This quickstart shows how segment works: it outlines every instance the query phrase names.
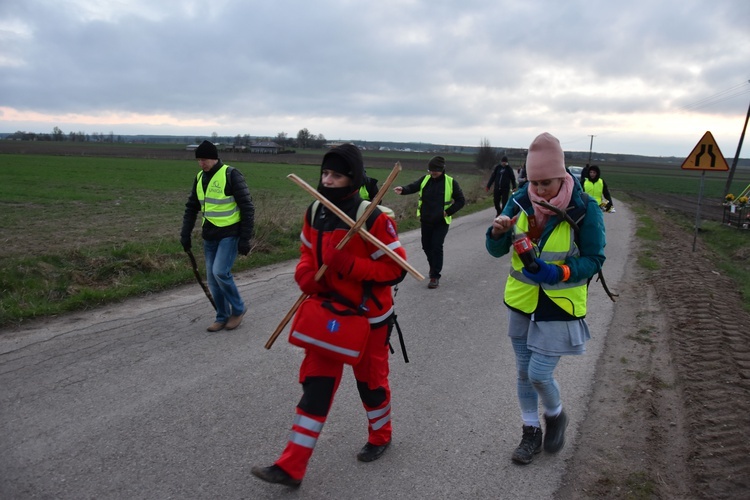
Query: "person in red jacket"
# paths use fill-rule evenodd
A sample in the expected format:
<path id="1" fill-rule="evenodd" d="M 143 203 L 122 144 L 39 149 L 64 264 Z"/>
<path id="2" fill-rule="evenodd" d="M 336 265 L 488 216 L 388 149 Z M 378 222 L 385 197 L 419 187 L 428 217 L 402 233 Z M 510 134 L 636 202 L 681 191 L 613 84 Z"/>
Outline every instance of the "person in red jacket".
<path id="1" fill-rule="evenodd" d="M 391 443 L 391 396 L 388 378 L 389 339 L 394 319 L 392 286 L 404 279 L 405 273 L 399 265 L 375 246 L 355 235 L 341 250 L 334 249 L 350 229 L 345 223 L 323 206 L 314 203 L 306 210 L 301 237 L 301 258 L 296 267 L 295 279 L 303 293 L 312 295 L 321 294 L 334 300 L 341 299 L 362 307 L 370 325 L 370 333 L 362 360 L 352 367 L 368 423 L 368 440 L 357 456 L 358 461 L 369 462 L 378 459 Z M 285 449 L 273 465 L 266 467 L 252 467 L 251 473 L 264 481 L 295 487 L 300 485 L 329 411 L 343 373 L 343 363 L 307 348 L 298 375 L 304 393 L 297 406 L 291 433 Z M 354 220 L 361 202 L 359 190 L 364 180 L 364 168 L 361 152 L 351 143 L 332 148 L 324 155 L 318 191 Z M 405 259 L 406 254 L 398 238 L 395 222 L 377 208 L 366 224 L 370 233 Z M 324 263 L 329 269 L 318 282 L 313 277 Z"/>

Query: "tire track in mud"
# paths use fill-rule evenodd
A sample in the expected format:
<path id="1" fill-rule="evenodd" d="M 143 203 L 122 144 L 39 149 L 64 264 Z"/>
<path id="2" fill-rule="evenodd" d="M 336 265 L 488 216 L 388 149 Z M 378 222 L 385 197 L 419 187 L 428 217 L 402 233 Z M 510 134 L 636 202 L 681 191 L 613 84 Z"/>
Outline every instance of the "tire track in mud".
<path id="1" fill-rule="evenodd" d="M 750 424 L 750 315 L 742 310 L 742 300 L 736 287 L 730 278 L 717 272 L 711 261 L 711 252 L 698 240 L 695 253 L 692 249 L 692 236 L 671 223 L 658 210 L 653 215 L 660 223 L 662 238 L 659 244 L 659 269 L 650 278 L 672 326 L 669 333 L 673 359 L 678 372 L 687 424 L 688 439 L 694 444 L 688 463 L 697 480 L 697 494 L 704 498 L 737 498 L 750 489 L 750 441 L 747 436 Z"/>

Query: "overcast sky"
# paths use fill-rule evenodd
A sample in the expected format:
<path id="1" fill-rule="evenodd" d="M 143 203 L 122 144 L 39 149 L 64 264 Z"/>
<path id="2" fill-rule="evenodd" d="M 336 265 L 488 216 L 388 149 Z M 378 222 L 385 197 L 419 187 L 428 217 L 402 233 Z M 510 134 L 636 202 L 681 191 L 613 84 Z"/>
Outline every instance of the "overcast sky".
<path id="1" fill-rule="evenodd" d="M 328 139 L 410 141 L 476 146 L 486 138 L 493 147 L 527 147 L 536 135 L 546 130 L 559 138 L 565 150 L 589 151 L 593 134 L 593 151 L 686 157 L 707 130 L 712 132 L 725 157 L 734 157 L 750 101 L 750 1 L 746 0 L 375 0 L 0 0 L 0 132 L 26 131 L 50 134 L 55 126 L 67 132 L 135 134 L 276 136 L 280 131 L 294 137 L 303 127 Z"/>

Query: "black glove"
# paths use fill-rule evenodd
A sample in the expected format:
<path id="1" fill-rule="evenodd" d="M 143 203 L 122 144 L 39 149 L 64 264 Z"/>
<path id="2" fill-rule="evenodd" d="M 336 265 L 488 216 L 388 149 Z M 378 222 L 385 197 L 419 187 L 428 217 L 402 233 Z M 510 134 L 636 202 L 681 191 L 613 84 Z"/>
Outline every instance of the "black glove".
<path id="1" fill-rule="evenodd" d="M 181 236 L 180 241 L 181 244 L 185 252 L 189 252 L 191 249 L 191 237 L 189 236 Z"/>
<path id="2" fill-rule="evenodd" d="M 240 239 L 238 245 L 238 253 L 244 256 L 248 255 L 251 249 L 249 240 L 244 239 Z"/>

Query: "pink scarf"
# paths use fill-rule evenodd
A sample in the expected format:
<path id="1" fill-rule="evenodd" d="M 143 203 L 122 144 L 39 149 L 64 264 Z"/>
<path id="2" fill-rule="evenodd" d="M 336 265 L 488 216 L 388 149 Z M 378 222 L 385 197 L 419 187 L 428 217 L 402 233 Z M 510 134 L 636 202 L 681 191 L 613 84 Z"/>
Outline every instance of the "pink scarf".
<path id="1" fill-rule="evenodd" d="M 564 211 L 568 206 L 570 202 L 574 183 L 574 179 L 570 175 L 566 175 L 563 179 L 559 192 L 553 197 L 547 203 Z M 530 183 L 528 190 L 529 197 L 533 204 L 537 226 L 543 228 L 551 216 L 556 214 L 554 212 L 535 203 L 537 201 L 547 201 L 537 194 L 536 186 Z"/>

